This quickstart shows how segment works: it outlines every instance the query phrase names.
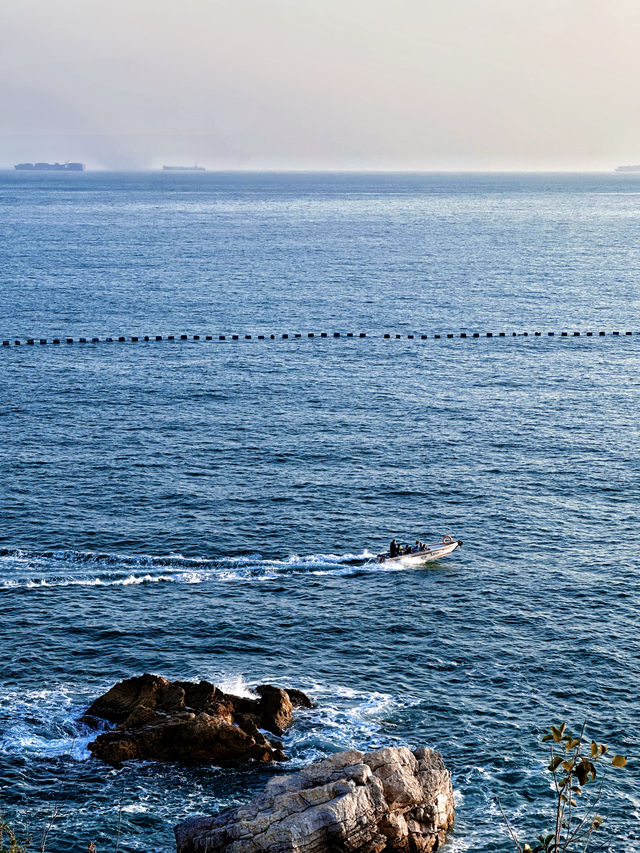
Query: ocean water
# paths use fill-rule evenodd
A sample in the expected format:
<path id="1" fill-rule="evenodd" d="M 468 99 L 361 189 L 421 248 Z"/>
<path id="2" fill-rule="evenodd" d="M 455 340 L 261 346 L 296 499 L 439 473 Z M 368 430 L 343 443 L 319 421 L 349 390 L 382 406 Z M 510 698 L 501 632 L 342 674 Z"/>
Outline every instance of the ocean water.
<path id="1" fill-rule="evenodd" d="M 549 825 L 551 798 L 540 737 L 548 724 L 564 720 L 629 757 L 627 768 L 606 774 L 602 812 L 616 853 L 640 852 L 639 688 L 640 310 L 640 180 L 634 175 L 22 175 L 0 172 L 0 337 L 13 343 L 0 349 L 0 809 L 18 828 L 38 835 L 52 821 L 47 850 L 113 849 L 121 807 L 123 850 L 170 852 L 176 821 L 244 801 L 270 777 L 347 747 L 430 744 L 441 752 L 452 771 L 458 811 L 447 851 L 511 851 L 495 796 L 527 839 Z M 147 671 L 188 679 L 206 678 L 238 693 L 264 681 L 308 690 L 317 708 L 299 712 L 284 741 L 291 761 L 285 767 L 226 769 L 145 763 L 112 769 L 88 757 L 89 734 L 78 720 L 84 708 L 115 681 Z M 446 532 L 465 541 L 462 550 L 424 569 L 388 569 L 373 559 L 394 535 L 436 541 Z M 25 340 L 70 336 L 76 343 L 26 346 Z"/>

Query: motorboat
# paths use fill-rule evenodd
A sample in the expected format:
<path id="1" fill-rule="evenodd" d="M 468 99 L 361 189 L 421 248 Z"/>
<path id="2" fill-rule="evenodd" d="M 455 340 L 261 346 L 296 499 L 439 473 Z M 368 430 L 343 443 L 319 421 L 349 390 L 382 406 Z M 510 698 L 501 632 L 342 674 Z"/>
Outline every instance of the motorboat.
<path id="1" fill-rule="evenodd" d="M 440 543 L 429 545 L 419 542 L 414 546 L 410 546 L 404 543 L 397 543 L 393 541 L 391 550 L 377 555 L 377 563 L 392 564 L 407 566 L 419 566 L 446 556 L 450 554 L 464 543 L 460 540 L 456 540 L 448 535 L 444 535 Z M 394 549 L 396 554 L 391 556 Z"/>

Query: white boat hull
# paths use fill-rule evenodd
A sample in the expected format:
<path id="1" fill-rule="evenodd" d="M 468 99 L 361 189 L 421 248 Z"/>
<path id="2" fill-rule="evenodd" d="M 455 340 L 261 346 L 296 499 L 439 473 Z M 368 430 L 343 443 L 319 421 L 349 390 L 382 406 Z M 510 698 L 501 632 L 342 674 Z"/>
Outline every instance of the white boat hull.
<path id="1" fill-rule="evenodd" d="M 448 544 L 442 543 L 438 545 L 430 546 L 426 550 L 414 553 L 406 554 L 395 557 L 389 557 L 385 555 L 380 555 L 378 561 L 383 564 L 390 564 L 409 567 L 423 565 L 429 562 L 437 560 L 450 554 L 462 544 L 460 541 L 454 540 Z"/>

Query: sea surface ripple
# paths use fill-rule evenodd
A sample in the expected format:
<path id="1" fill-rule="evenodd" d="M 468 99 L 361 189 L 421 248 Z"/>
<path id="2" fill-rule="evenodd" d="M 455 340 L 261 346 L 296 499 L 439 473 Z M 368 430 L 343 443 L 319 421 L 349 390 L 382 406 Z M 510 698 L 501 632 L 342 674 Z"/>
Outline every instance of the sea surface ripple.
<path id="1" fill-rule="evenodd" d="M 172 827 L 179 819 L 244 801 L 272 776 L 347 747 L 429 744 L 441 751 L 453 774 L 458 812 L 448 851 L 511 851 L 495 797 L 527 838 L 544 828 L 550 794 L 540 737 L 547 724 L 565 719 L 629 757 L 628 768 L 609 775 L 603 808 L 616 853 L 640 852 L 638 507 L 640 499 L 639 337 L 531 337 L 534 329 L 640 330 L 637 274 L 640 258 L 640 181 L 632 176 L 278 175 L 0 175 L 0 336 L 4 338 L 250 332 L 252 341 L 173 341 L 0 348 L 0 809 L 17 827 L 38 834 L 57 808 L 47 850 L 112 849 L 121 801 L 123 849 L 166 852 L 173 848 Z M 78 720 L 85 707 L 115 681 L 148 670 L 173 678 L 205 678 L 240 694 L 265 681 L 309 691 L 317 708 L 299 712 L 284 740 L 290 763 L 273 769 L 187 768 L 150 762 L 113 769 L 89 758 L 90 733 Z M 447 532 L 465 541 L 462 550 L 424 569 L 381 567 L 374 558 L 394 534 L 434 541 Z M 530 331 L 527 337 L 407 340 L 407 332 Z M 305 338 L 308 332 L 368 332 L 368 338 Z M 287 332 L 305 337 L 258 341 L 255 335 Z"/>

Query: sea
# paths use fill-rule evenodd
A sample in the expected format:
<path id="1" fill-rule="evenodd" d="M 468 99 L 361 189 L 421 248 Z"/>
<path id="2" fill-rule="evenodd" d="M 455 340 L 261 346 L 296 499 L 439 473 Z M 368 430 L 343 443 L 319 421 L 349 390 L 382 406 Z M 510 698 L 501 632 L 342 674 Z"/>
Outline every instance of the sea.
<path id="1" fill-rule="evenodd" d="M 0 172 L 0 340 L 0 485 L 0 810 L 18 834 L 53 853 L 81 850 L 172 852 L 176 822 L 245 802 L 270 779 L 347 748 L 432 745 L 452 772 L 457 815 L 446 853 L 514 851 L 497 800 L 523 842 L 551 828 L 553 802 L 544 732 L 562 721 L 629 759 L 621 770 L 602 762 L 601 835 L 616 853 L 640 852 L 640 431 L 640 175 L 628 174 L 13 173 Z M 182 679 L 207 679 L 239 695 L 264 682 L 308 691 L 316 707 L 299 711 L 284 740 L 289 763 L 270 767 L 221 768 L 146 762 L 112 768 L 90 757 L 82 710 L 116 681 L 146 672 Z M 376 563 L 392 538 L 438 542 L 447 534 L 465 543 L 448 558 L 417 569 Z"/>

